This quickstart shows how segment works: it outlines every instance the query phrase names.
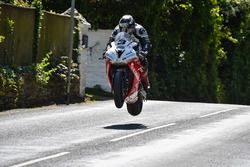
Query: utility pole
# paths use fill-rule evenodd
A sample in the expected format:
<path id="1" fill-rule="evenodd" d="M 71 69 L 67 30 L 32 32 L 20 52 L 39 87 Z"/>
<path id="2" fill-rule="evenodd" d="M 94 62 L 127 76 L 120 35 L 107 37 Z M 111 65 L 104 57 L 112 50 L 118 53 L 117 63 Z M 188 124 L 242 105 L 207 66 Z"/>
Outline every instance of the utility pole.
<path id="1" fill-rule="evenodd" d="M 67 100 L 66 104 L 69 105 L 70 101 L 70 93 L 71 79 L 70 75 L 71 71 L 71 63 L 72 59 L 73 47 L 73 39 L 74 23 L 74 16 L 75 4 L 75 0 L 71 0 L 71 13 L 70 28 L 70 42 L 69 42 L 70 44 L 69 49 L 68 64 L 68 70 L 67 85 Z"/>

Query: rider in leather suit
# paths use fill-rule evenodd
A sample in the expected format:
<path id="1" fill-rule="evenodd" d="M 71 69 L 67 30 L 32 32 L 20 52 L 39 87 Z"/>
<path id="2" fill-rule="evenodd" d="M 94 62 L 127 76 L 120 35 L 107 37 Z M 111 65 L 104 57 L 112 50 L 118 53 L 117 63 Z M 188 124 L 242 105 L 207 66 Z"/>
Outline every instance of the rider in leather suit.
<path id="1" fill-rule="evenodd" d="M 111 35 L 109 40 L 108 45 L 109 45 L 114 41 L 117 34 L 124 31 L 128 33 L 134 37 L 135 39 L 140 45 L 136 50 L 139 50 L 139 57 L 144 68 L 144 72 L 142 76 L 142 83 L 145 91 L 147 91 L 150 87 L 148 76 L 148 62 L 146 57 L 149 51 L 150 47 L 150 41 L 147 32 L 145 28 L 139 24 L 136 23 L 131 15 L 124 15 L 120 20 L 118 25 L 116 26 Z"/>

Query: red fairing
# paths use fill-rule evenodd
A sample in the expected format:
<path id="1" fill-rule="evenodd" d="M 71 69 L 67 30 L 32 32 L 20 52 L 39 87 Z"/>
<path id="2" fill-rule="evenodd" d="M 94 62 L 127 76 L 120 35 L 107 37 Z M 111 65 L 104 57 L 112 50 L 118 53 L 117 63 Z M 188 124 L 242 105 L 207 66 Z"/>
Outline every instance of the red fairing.
<path id="1" fill-rule="evenodd" d="M 129 92 L 128 93 L 127 97 L 131 96 L 131 95 L 137 91 L 138 91 L 139 84 L 141 80 L 141 78 L 143 74 L 143 69 L 141 68 L 141 64 L 139 58 L 136 58 L 132 59 L 129 63 L 128 61 L 128 66 L 129 68 L 132 72 L 134 76 L 133 83 L 132 81 L 132 86 Z M 106 73 L 108 82 L 110 87 L 112 88 L 112 84 L 111 71 L 111 66 L 112 66 L 110 61 L 107 58 L 106 63 Z"/>
<path id="2" fill-rule="evenodd" d="M 132 61 L 128 62 L 128 65 L 134 76 L 134 78 L 131 89 L 128 94 L 127 97 L 131 96 L 134 92 L 138 91 L 139 84 L 141 80 L 142 72 L 143 74 L 143 69 L 141 67 L 140 60 L 137 58 L 133 59 Z"/>
<path id="3" fill-rule="evenodd" d="M 106 74 L 107 78 L 110 88 L 112 87 L 112 83 L 110 75 L 111 70 L 110 72 L 111 68 L 111 63 L 107 58 L 106 61 Z"/>

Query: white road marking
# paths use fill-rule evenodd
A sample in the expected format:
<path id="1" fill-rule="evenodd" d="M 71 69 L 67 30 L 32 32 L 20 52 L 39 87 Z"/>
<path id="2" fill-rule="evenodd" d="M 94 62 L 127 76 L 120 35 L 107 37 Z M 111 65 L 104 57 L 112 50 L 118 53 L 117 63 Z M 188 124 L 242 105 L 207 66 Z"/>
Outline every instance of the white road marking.
<path id="1" fill-rule="evenodd" d="M 227 109 L 220 111 L 219 111 L 212 113 L 201 116 L 199 117 L 202 118 L 207 117 L 218 114 L 230 111 L 237 109 L 238 108 L 230 108 L 232 109 Z"/>
<path id="2" fill-rule="evenodd" d="M 148 132 L 159 129 L 175 125 L 175 123 L 172 123 L 165 125 L 149 129 L 138 132 L 132 134 L 117 138 L 110 140 L 110 142 L 114 142 L 129 138 L 134 136 L 142 134 Z"/>
<path id="3" fill-rule="evenodd" d="M 177 155 L 179 160 L 182 156 L 186 157 L 189 153 L 194 154 L 197 150 L 202 151 L 202 149 L 209 148 L 217 147 L 218 143 L 223 143 L 226 141 L 230 141 L 235 138 L 239 136 L 242 132 L 249 132 L 250 117 L 250 113 L 248 112 L 225 119 L 219 120 L 218 122 L 214 122 L 178 132 L 172 134 L 168 134 L 161 139 L 150 142 L 140 146 L 130 147 L 121 149 L 115 152 L 111 152 L 100 157 L 93 159 L 89 159 L 89 165 L 86 165 L 86 167 L 101 167 L 106 166 L 111 167 L 126 166 L 140 166 L 137 164 L 146 164 L 151 162 L 155 160 L 166 159 L 169 157 L 170 161 Z M 230 156 L 225 154 L 224 156 Z"/>
<path id="4" fill-rule="evenodd" d="M 70 154 L 70 152 L 63 152 L 61 153 L 60 153 L 53 155 L 37 159 L 29 161 L 19 164 L 11 166 L 12 167 L 21 167 L 33 164 L 39 162 L 46 160 L 55 158 L 66 155 L 66 154 Z"/>

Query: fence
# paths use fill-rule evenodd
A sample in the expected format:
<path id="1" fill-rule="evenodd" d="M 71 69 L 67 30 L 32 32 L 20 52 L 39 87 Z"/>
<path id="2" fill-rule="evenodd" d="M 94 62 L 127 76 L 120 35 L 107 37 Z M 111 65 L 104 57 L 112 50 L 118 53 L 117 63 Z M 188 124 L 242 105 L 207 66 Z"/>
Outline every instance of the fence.
<path id="1" fill-rule="evenodd" d="M 44 56 L 48 52 L 52 51 L 54 55 L 59 56 L 67 56 L 69 52 L 69 48 L 70 28 L 70 17 L 66 16 L 44 12 L 43 20 L 42 21 L 41 36 L 39 44 L 39 48 L 38 53 L 37 60 L 41 60 Z"/>
<path id="2" fill-rule="evenodd" d="M 32 59 L 33 38 L 34 36 L 34 28 L 35 10 L 32 8 L 17 7 L 11 5 L 1 4 L 0 27 L 0 35 L 5 37 L 4 41 L 0 45 L 0 64 L 3 65 L 13 64 L 18 65 L 26 65 L 31 63 Z"/>
<path id="3" fill-rule="evenodd" d="M 19 7 L 7 4 L 0 4 L 1 9 L 0 20 L 0 35 L 5 37 L 4 41 L 0 45 L 0 65 L 8 65 L 13 64 L 19 66 L 24 65 L 28 65 L 32 63 L 32 56 L 36 57 L 36 60 L 39 61 L 43 58 L 46 53 L 52 51 L 55 56 L 63 56 L 67 55 L 68 51 L 70 30 L 70 17 L 61 15 L 44 12 L 42 23 L 38 48 L 38 55 L 33 55 L 34 36 L 35 16 L 35 9 L 31 8 Z"/>

